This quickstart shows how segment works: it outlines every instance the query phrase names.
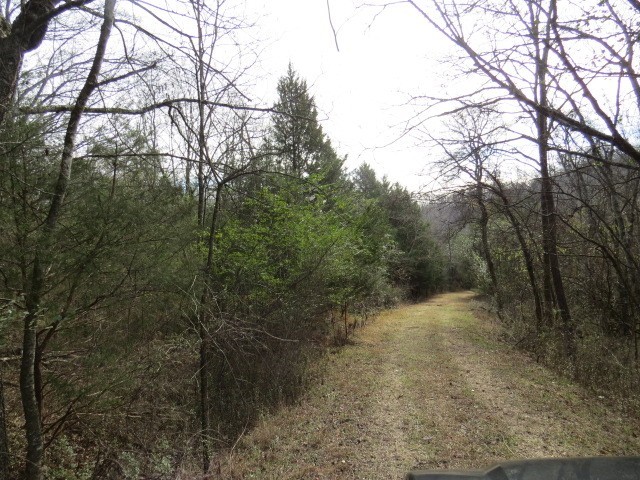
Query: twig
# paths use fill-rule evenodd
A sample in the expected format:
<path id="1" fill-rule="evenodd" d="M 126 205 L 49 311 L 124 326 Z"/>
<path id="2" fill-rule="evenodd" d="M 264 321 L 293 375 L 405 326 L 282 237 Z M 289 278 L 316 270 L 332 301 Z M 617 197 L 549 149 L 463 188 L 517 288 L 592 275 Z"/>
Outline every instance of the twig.
<path id="1" fill-rule="evenodd" d="M 328 14 L 329 23 L 332 30 L 336 48 L 337 51 L 340 52 L 337 36 L 337 33 L 334 26 L 332 19 L 330 7 L 330 0 L 327 0 L 326 2 Z"/>

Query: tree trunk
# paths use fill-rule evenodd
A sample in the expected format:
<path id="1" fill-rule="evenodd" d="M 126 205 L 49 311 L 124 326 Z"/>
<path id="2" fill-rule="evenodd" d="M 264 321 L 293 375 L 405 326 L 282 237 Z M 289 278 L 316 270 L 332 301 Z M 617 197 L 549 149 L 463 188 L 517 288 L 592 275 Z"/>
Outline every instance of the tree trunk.
<path id="1" fill-rule="evenodd" d="M 543 324 L 543 315 L 542 302 L 537 283 L 532 255 L 527 245 L 519 225 L 512 213 L 509 213 L 509 217 L 519 242 L 524 259 L 534 301 L 534 305 L 536 318 L 536 329 L 540 334 Z"/>
<path id="2" fill-rule="evenodd" d="M 196 76 L 198 100 L 198 167 L 197 171 L 198 191 L 198 221 L 199 225 L 204 225 L 206 211 L 205 206 L 206 198 L 205 194 L 206 186 L 206 182 L 204 170 L 207 163 L 206 126 L 207 120 L 205 114 L 205 102 L 208 96 L 205 71 L 206 63 L 204 57 L 205 51 L 204 40 L 204 36 L 202 28 L 202 5 L 200 0 L 193 1 L 193 7 L 195 11 L 197 28 L 198 39 L 196 55 L 197 55 L 196 72 Z"/>
<path id="3" fill-rule="evenodd" d="M 57 226 L 62 206 L 71 176 L 72 162 L 78 127 L 85 107 L 91 95 L 97 86 L 100 71 L 114 20 L 114 12 L 116 0 L 105 0 L 104 19 L 92 65 L 84 85 L 79 94 L 70 116 L 64 141 L 58 178 L 53 190 L 53 195 L 41 237 L 36 250 L 30 282 L 26 296 L 27 313 L 24 319 L 23 344 L 20 377 L 20 389 L 25 421 L 27 448 L 25 474 L 26 480 L 40 480 L 42 476 L 43 444 L 42 428 L 40 419 L 39 396 L 36 380 L 36 371 L 40 368 L 36 361 L 38 319 L 45 281 L 45 262 L 50 262 L 52 253 L 52 237 Z"/>
<path id="4" fill-rule="evenodd" d="M 505 214 L 513 228 L 519 243 L 524 260 L 534 301 L 534 305 L 536 318 L 536 330 L 540 333 L 543 323 L 543 319 L 542 302 L 536 278 L 533 257 L 524 237 L 520 224 L 511 209 L 510 203 L 502 188 L 502 186 L 496 176 L 491 176 L 497 187 L 496 192 L 503 204 Z"/>
<path id="5" fill-rule="evenodd" d="M 0 39 L 0 57 L 2 60 L 0 63 L 0 125 L 2 124 L 5 117 L 12 105 L 17 83 L 18 74 L 20 70 L 24 53 L 13 37 L 11 36 L 6 38 Z"/>
<path id="6" fill-rule="evenodd" d="M 43 285 L 43 272 L 40 262 L 40 258 L 36 256 L 33 269 L 31 283 L 31 291 L 27 298 L 27 305 L 28 313 L 24 319 L 24 326 L 20 376 L 20 390 L 25 422 L 27 445 L 25 476 L 27 480 L 40 480 L 42 475 L 41 471 L 43 450 L 43 442 L 41 424 L 35 382 L 35 362 L 37 343 L 37 322 L 40 298 Z"/>
<path id="7" fill-rule="evenodd" d="M 624 258 L 627 262 L 620 262 L 625 266 L 619 269 L 625 273 L 625 279 L 621 278 L 617 285 L 618 295 L 618 323 L 616 327 L 617 333 L 628 337 L 635 328 L 635 313 L 638 299 L 635 293 L 638 279 L 634 266 L 638 264 L 634 254 L 633 239 L 633 217 L 624 215 L 624 208 L 620 204 L 613 173 L 610 163 L 604 162 L 599 168 L 609 199 L 610 208 L 614 219 L 611 228 L 615 235 L 613 239 L 615 259 Z"/>
<path id="8" fill-rule="evenodd" d="M 551 218 L 554 213 L 552 192 L 548 169 L 548 119 L 539 112 L 535 112 L 538 150 L 538 159 L 541 176 L 540 198 L 541 214 L 541 226 L 543 258 L 543 315 L 545 326 L 552 327 L 555 307 L 555 301 L 553 284 L 550 246 L 551 224 Z M 550 20 L 547 21 L 546 35 L 544 39 L 540 37 L 540 19 L 538 14 L 537 18 L 532 18 L 534 32 L 536 43 L 536 101 L 543 106 L 547 103 L 547 93 L 546 76 L 549 46 L 550 26 Z M 543 42 L 545 46 L 541 49 Z"/>
<path id="9" fill-rule="evenodd" d="M 555 300 L 560 318 L 565 354 L 572 362 L 575 358 L 575 328 L 570 313 L 564 287 L 559 261 L 557 245 L 557 231 L 555 203 L 553 197 L 553 185 L 548 166 L 548 156 L 549 122 L 546 116 L 536 111 L 536 122 L 541 182 L 541 207 L 542 237 L 545 273 L 545 300 L 548 309 L 550 300 L 549 281 L 550 275 Z M 536 61 L 536 75 L 539 104 L 544 107 L 548 105 L 546 73 L 550 48 L 551 26 L 556 20 L 557 8 L 555 0 L 550 0 L 547 15 L 546 29 L 544 39 L 538 38 Z M 541 51 L 539 42 L 543 43 Z"/>
<path id="10" fill-rule="evenodd" d="M 201 312 L 199 323 L 200 348 L 199 357 L 199 374 L 200 410 L 201 438 L 203 473 L 207 474 L 211 465 L 210 448 L 211 423 L 210 416 L 211 410 L 209 392 L 209 377 L 208 373 L 210 364 L 209 351 L 208 332 L 205 325 L 206 316 Z M 201 305 L 202 310 L 205 305 Z"/>
<path id="11" fill-rule="evenodd" d="M 341 315 L 343 319 L 344 327 L 345 339 L 345 343 L 348 339 L 348 334 L 349 334 L 348 330 L 348 326 L 347 303 L 344 303 L 341 307 Z"/>
<path id="12" fill-rule="evenodd" d="M 0 124 L 2 124 L 7 112 L 11 109 L 19 75 L 25 53 L 38 48 L 44 38 L 51 19 L 46 17 L 54 10 L 54 0 L 30 0 L 23 3 L 20 12 L 11 25 L 10 30 L 6 36 L 0 36 L 0 79 Z"/>
<path id="13" fill-rule="evenodd" d="M 476 187 L 476 200 L 480 209 L 480 220 L 481 238 L 483 253 L 489 273 L 492 289 L 492 293 L 496 299 L 498 317 L 502 319 L 503 304 L 502 304 L 498 281 L 493 260 L 489 246 L 488 233 L 489 215 L 484 200 L 482 187 L 479 181 Z"/>
<path id="14" fill-rule="evenodd" d="M 207 311 L 211 293 L 211 271 L 213 263 L 213 257 L 215 246 L 215 236 L 217 232 L 217 222 L 221 201 L 223 185 L 219 183 L 216 193 L 208 239 L 208 253 L 207 260 L 204 270 L 204 285 L 200 302 L 199 323 L 200 351 L 199 355 L 200 409 L 201 437 L 203 472 L 207 474 L 210 467 L 210 451 L 211 421 L 210 416 L 211 408 L 209 374 L 211 363 L 210 335 L 209 331 L 210 323 L 210 315 Z"/>

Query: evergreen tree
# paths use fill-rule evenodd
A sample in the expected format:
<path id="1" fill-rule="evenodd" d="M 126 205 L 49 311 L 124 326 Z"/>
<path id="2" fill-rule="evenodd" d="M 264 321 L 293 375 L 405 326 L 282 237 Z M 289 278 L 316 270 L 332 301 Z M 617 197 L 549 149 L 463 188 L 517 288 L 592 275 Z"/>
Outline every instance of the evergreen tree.
<path id="1" fill-rule="evenodd" d="M 300 178 L 305 178 L 312 175 L 319 175 L 320 183 L 334 183 L 341 177 L 343 161 L 338 156 L 318 121 L 318 113 L 314 97 L 310 95 L 306 81 L 300 78 L 290 63 L 286 75 L 279 80 L 277 88 L 278 100 L 274 106 L 277 113 L 274 115 L 271 136 L 269 140 L 270 146 L 276 153 L 280 166 L 285 172 Z"/>
<path id="2" fill-rule="evenodd" d="M 352 180 L 355 190 L 370 203 L 370 207 L 386 224 L 394 240 L 395 250 L 393 255 L 389 255 L 387 259 L 390 279 L 395 286 L 400 288 L 412 299 L 421 299 L 440 288 L 441 282 L 440 252 L 433 241 L 428 222 L 422 213 L 420 205 L 413 199 L 409 191 L 397 183 L 392 184 L 385 178 L 378 180 L 375 171 L 365 163 L 353 172 Z"/>

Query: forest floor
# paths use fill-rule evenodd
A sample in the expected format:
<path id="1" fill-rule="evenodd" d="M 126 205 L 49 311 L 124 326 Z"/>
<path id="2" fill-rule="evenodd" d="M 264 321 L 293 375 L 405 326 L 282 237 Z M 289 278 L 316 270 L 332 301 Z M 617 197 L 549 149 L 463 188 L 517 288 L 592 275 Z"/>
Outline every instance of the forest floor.
<path id="1" fill-rule="evenodd" d="M 606 398 L 581 389 L 499 340 L 499 326 L 482 311 L 470 292 L 439 295 L 424 303 L 407 306 L 384 313 L 356 333 L 353 344 L 331 352 L 321 367 L 322 375 L 298 404 L 265 417 L 258 426 L 240 440 L 232 452 L 219 457 L 214 471 L 224 478 L 294 479 L 400 479 L 411 469 L 469 468 L 486 467 L 500 460 L 537 457 L 640 454 L 640 422 L 627 417 Z"/>

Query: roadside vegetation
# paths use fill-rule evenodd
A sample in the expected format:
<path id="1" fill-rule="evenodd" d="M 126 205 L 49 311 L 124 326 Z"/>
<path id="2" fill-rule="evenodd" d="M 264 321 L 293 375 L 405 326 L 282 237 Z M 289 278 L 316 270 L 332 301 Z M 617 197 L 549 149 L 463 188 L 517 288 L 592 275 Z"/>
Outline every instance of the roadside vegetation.
<path id="1" fill-rule="evenodd" d="M 410 127 L 442 153 L 431 165 L 441 181 L 439 191 L 431 193 L 431 216 L 447 219 L 439 234 L 454 251 L 470 252 L 464 245 L 475 245 L 476 257 L 463 252 L 457 265 L 473 271 L 473 283 L 489 295 L 513 342 L 573 379 L 627 397 L 638 392 L 640 301 L 639 238 L 638 232 L 640 151 L 634 126 L 640 104 L 634 41 L 640 9 L 638 2 L 589 1 L 577 2 L 503 0 L 472 3 L 460 9 L 457 1 L 408 1 L 413 10 L 455 50 L 451 64 L 452 94 L 426 102 Z M 428 120 L 446 117 L 442 134 L 430 134 Z"/>
<path id="2" fill-rule="evenodd" d="M 338 151 L 324 131 L 313 91 L 290 64 L 278 82 L 272 106 L 251 102 L 252 66 L 261 59 L 246 10 L 232 0 L 156 2 L 113 0 L 6 0 L 0 10 L 0 479 L 197 478 L 228 467 L 259 476 L 277 445 L 287 445 L 287 461 L 276 460 L 273 475 L 304 457 L 309 472 L 325 476 L 368 471 L 364 459 L 384 461 L 393 476 L 406 467 L 471 465 L 512 455 L 637 452 L 632 430 L 615 421 L 618 402 L 631 412 L 640 387 L 640 151 L 636 134 L 640 105 L 636 45 L 640 30 L 640 4 L 634 0 L 494 0 L 483 2 L 412 0 L 399 3 L 455 49 L 441 70 L 446 96 L 416 91 L 402 137 L 415 139 L 431 169 L 432 190 L 417 195 L 377 175 L 367 163 L 348 171 L 345 152 Z M 440 310 L 428 303 L 400 311 L 397 329 L 387 312 L 356 341 L 353 335 L 380 311 L 441 292 L 473 289 L 483 294 L 499 324 L 504 341 L 527 352 L 537 364 L 495 342 L 455 296 L 446 297 Z M 334 415 L 320 405 L 308 439 L 271 436 L 266 417 L 307 398 L 326 398 Z M 574 382 L 598 393 L 605 408 L 574 418 L 572 409 L 584 406 Z M 629 448 L 601 428 L 579 419 L 605 418 Z M 246 463 L 227 462 L 224 454 L 248 450 Z M 364 381 L 361 398 L 336 394 L 357 388 Z M 380 435 L 369 441 L 361 417 Z M 305 455 L 332 446 L 315 463 Z M 372 18 L 399 2 L 380 2 Z M 347 435 L 328 442 L 331 427 Z M 567 439 L 556 425 L 565 426 L 578 441 Z M 516 357 L 523 365 L 500 370 Z"/>
<path id="3" fill-rule="evenodd" d="M 295 401 L 308 385 L 308 367 L 331 345 L 346 344 L 356 327 L 381 310 L 408 299 L 419 300 L 442 287 L 441 259 L 419 205 L 403 187 L 378 178 L 367 164 L 349 173 L 320 126 L 314 99 L 303 79 L 290 67 L 278 84 L 278 100 L 259 141 L 247 143 L 244 119 L 233 119 L 222 137 L 206 130 L 206 145 L 184 143 L 184 161 L 177 166 L 153 148 L 158 139 L 140 125 L 121 123 L 100 130 L 77 151 L 68 180 L 60 181 L 61 144 L 54 116 L 15 116 L 4 122 L 0 139 L 0 201 L 2 297 L 0 322 L 2 362 L 0 435 L 4 478 L 18 478 L 28 462 L 30 478 L 172 478 L 182 471 L 208 471 L 215 452 L 232 444 L 270 409 Z M 62 198 L 48 194 L 61 188 L 65 190 Z M 216 158 L 208 156 L 214 141 Z"/>
<path id="4" fill-rule="evenodd" d="M 619 404 L 616 395 L 598 395 L 562 377 L 506 343 L 501 337 L 502 328 L 495 316 L 488 316 L 485 306 L 471 291 L 438 295 L 428 301 L 387 311 L 357 333 L 353 343 L 326 356 L 321 366 L 322 380 L 315 383 L 297 404 L 262 419 L 254 430 L 243 436 L 232 450 L 221 453 L 214 461 L 221 478 L 300 479 L 306 478 L 329 479 L 401 479 L 411 469 L 480 469 L 508 459 L 573 456 L 636 455 L 640 452 L 639 421 Z"/>

